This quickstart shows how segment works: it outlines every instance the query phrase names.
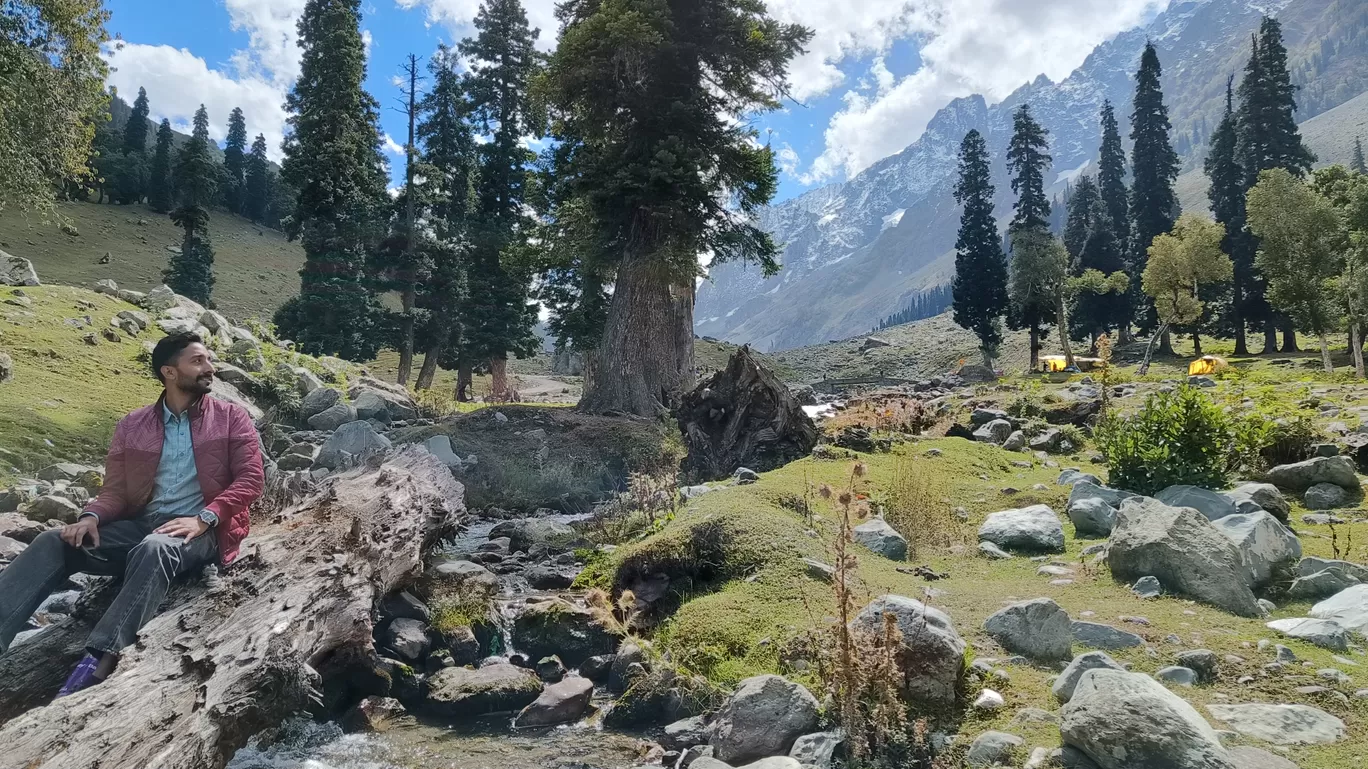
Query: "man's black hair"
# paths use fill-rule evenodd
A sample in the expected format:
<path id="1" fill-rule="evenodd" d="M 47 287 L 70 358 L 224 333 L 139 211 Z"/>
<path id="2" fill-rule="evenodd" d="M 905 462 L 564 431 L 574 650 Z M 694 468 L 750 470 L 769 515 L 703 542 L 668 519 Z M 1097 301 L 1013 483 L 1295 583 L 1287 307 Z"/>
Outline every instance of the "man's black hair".
<path id="1" fill-rule="evenodd" d="M 192 344 L 203 344 L 202 338 L 194 332 L 182 332 L 165 336 L 155 346 L 151 355 L 151 366 L 155 377 L 165 385 L 165 380 L 160 370 L 164 365 L 175 365 L 175 360 L 183 350 Z"/>

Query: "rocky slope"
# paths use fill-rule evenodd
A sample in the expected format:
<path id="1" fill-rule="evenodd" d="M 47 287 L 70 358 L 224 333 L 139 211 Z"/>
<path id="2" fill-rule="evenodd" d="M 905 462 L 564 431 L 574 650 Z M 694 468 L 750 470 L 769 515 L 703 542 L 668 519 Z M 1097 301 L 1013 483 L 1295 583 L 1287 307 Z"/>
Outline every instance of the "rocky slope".
<path id="1" fill-rule="evenodd" d="M 1099 46 L 1071 76 L 1056 84 L 1041 76 L 991 107 L 980 95 L 954 100 L 934 117 L 921 137 L 902 152 L 880 161 L 847 182 L 823 187 L 764 211 L 759 219 L 784 248 L 782 273 L 765 280 L 756 268 L 733 264 L 718 265 L 700 289 L 696 320 L 697 332 L 770 351 L 859 334 L 902 306 L 920 290 L 948 281 L 953 271 L 952 251 L 958 216 L 951 192 L 959 142 L 971 127 L 983 132 L 995 159 L 994 170 L 1000 216 L 1009 210 L 1011 194 L 1002 157 L 1010 132 L 1011 113 L 1022 103 L 1030 103 L 1038 119 L 1050 130 L 1054 163 L 1050 179 L 1056 189 L 1093 164 L 1099 140 L 1098 113 L 1104 98 L 1114 102 L 1124 126 L 1133 87 L 1131 79 L 1146 38 L 1154 41 L 1166 66 L 1164 83 L 1176 131 L 1201 134 L 1200 125 L 1215 125 L 1227 75 L 1239 72 L 1261 12 L 1275 12 L 1282 19 L 1293 63 L 1316 51 L 1337 20 L 1358 20 L 1362 5 L 1334 0 L 1192 0 L 1174 3 L 1145 27 L 1130 30 Z M 1328 49 L 1323 73 L 1307 70 L 1307 77 L 1334 77 L 1338 88 L 1357 94 L 1368 85 L 1368 78 L 1338 56 L 1356 61 L 1363 55 L 1354 44 Z"/>

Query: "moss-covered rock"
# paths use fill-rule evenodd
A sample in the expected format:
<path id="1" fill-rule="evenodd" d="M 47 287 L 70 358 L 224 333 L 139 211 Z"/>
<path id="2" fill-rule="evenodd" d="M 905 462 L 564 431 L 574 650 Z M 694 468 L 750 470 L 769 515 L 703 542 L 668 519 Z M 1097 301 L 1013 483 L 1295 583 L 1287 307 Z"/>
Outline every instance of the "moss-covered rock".
<path id="1" fill-rule="evenodd" d="M 555 655 L 560 657 L 567 665 L 576 666 L 591 656 L 613 652 L 617 644 L 616 638 L 598 622 L 589 610 L 561 599 L 553 599 L 529 605 L 523 613 L 515 619 L 512 631 L 512 642 L 515 649 L 526 654 L 532 659 Z"/>

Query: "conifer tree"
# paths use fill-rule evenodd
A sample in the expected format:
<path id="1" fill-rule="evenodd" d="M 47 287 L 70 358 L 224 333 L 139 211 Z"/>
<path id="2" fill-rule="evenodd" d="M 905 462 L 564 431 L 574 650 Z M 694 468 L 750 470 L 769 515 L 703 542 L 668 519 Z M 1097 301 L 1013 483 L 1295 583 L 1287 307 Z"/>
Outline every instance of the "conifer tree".
<path id="1" fill-rule="evenodd" d="M 1131 120 L 1132 157 L 1131 164 L 1133 179 L 1130 196 L 1130 210 L 1132 225 L 1130 248 L 1131 259 L 1130 272 L 1134 276 L 1143 273 L 1150 245 L 1157 236 L 1171 231 L 1176 218 L 1177 200 L 1174 186 L 1179 170 L 1179 159 L 1170 142 L 1171 127 L 1161 88 L 1162 68 L 1154 45 L 1147 41 L 1136 78 L 1136 89 Z M 1152 302 L 1148 302 L 1139 320 L 1143 328 L 1153 329 L 1156 320 Z M 1167 334 L 1160 341 L 1162 353 L 1172 354 L 1171 344 Z"/>
<path id="2" fill-rule="evenodd" d="M 155 153 L 149 167 L 148 184 L 148 205 L 158 213 L 169 213 L 175 204 L 172 171 L 172 155 L 174 136 L 169 120 L 163 119 L 157 132 Z"/>
<path id="3" fill-rule="evenodd" d="M 1093 349 L 1100 334 L 1129 321 L 1129 308 L 1124 289 L 1130 282 L 1124 278 L 1124 251 L 1113 229 L 1111 212 L 1100 194 L 1098 186 L 1090 176 L 1083 175 L 1074 186 L 1074 193 L 1069 202 L 1069 213 L 1064 236 L 1064 245 L 1070 256 L 1070 275 L 1074 278 L 1071 292 L 1074 303 L 1069 315 L 1070 331 L 1075 338 L 1088 338 Z"/>
<path id="4" fill-rule="evenodd" d="M 1089 236 L 1096 227 L 1095 215 L 1099 205 L 1105 206 L 1099 193 L 1099 187 L 1090 175 L 1081 175 L 1075 184 L 1067 206 L 1067 217 L 1062 239 L 1071 259 L 1071 272 L 1077 273 L 1081 272 L 1081 256 Z"/>
<path id="5" fill-rule="evenodd" d="M 465 304 L 466 354 L 488 363 L 492 377 L 491 390 L 497 400 L 509 394 L 506 366 L 510 352 L 524 358 L 535 350 L 535 306 L 529 303 L 530 272 L 511 257 L 520 234 L 525 237 L 532 227 L 524 212 L 533 154 L 521 144 L 523 136 L 542 134 L 542 120 L 534 113 L 529 93 L 530 82 L 543 67 L 543 59 L 534 46 L 539 31 L 530 27 L 520 0 L 485 0 L 473 22 L 478 34 L 461 42 L 458 52 L 472 64 L 465 85 L 476 130 L 491 139 L 479 147 L 479 172 L 476 187 L 477 208 L 471 232 L 472 251 L 468 267 L 469 298 Z"/>
<path id="6" fill-rule="evenodd" d="M 386 164 L 380 150 L 377 102 L 364 90 L 365 48 L 360 29 L 360 0 L 307 0 L 298 25 L 302 73 L 286 100 L 289 130 L 284 147 L 283 182 L 298 191 L 297 201 L 286 234 L 301 241 L 305 253 L 300 295 L 286 303 L 274 316 L 280 331 L 310 354 L 331 354 L 353 360 L 370 360 L 384 343 L 381 312 L 367 269 L 367 257 L 382 237 L 388 205 Z"/>
<path id="7" fill-rule="evenodd" d="M 245 198 L 245 182 L 247 139 L 248 135 L 244 115 L 241 108 L 234 108 L 230 114 L 224 152 L 223 168 L 225 179 L 223 187 L 223 198 L 226 209 L 236 214 L 242 215 Z"/>
<path id="8" fill-rule="evenodd" d="M 995 189 L 991 182 L 990 159 L 985 141 L 977 130 L 970 130 L 961 143 L 959 177 L 954 192 L 956 202 L 962 207 L 961 222 L 956 244 L 955 274 L 952 291 L 955 323 L 975 333 L 979 339 L 984 365 L 990 368 L 1002 335 L 1001 323 L 1008 304 L 1006 261 L 999 244 L 993 199 Z"/>
<path id="9" fill-rule="evenodd" d="M 129 118 L 125 124 L 123 138 L 123 154 L 135 153 L 140 154 L 144 153 L 146 148 L 147 126 L 150 109 L 149 101 L 145 88 L 140 88 L 138 96 L 134 102 Z"/>
<path id="10" fill-rule="evenodd" d="M 1047 230 L 1050 216 L 1050 203 L 1044 192 L 1044 175 L 1053 160 L 1048 153 L 1048 131 L 1037 122 L 1031 114 L 1029 104 L 1022 104 L 1014 114 L 1014 130 L 1007 153 L 1007 168 L 1014 174 L 1010 184 L 1018 197 L 1014 209 L 1015 213 L 1009 228 L 1013 232 L 1027 229 Z"/>
<path id="11" fill-rule="evenodd" d="M 1355 137 L 1354 148 L 1350 167 L 1354 171 L 1361 174 L 1368 174 L 1368 164 L 1365 163 L 1365 155 L 1360 137 Z"/>
<path id="12" fill-rule="evenodd" d="M 590 251 L 598 275 L 612 274 L 614 291 L 580 405 L 584 410 L 654 415 L 672 402 L 693 377 L 693 311 L 698 253 L 711 252 L 718 263 L 736 259 L 757 262 L 768 275 L 776 270 L 777 245 L 750 218 L 775 195 L 778 180 L 772 150 L 755 142 L 755 130 L 731 116 L 775 109 L 785 86 L 788 65 L 812 36 L 809 29 L 776 21 L 754 0 L 698 0 L 688 3 L 604 3 L 591 0 L 560 3 L 561 35 L 545 84 L 549 102 L 555 109 L 560 168 L 571 199 L 584 201 L 593 242 L 612 245 Z"/>
<path id="13" fill-rule="evenodd" d="M 202 304 L 208 304 L 214 283 L 213 267 L 214 255 L 208 232 L 209 207 L 216 198 L 218 183 L 218 168 L 210 152 L 209 123 L 207 111 L 202 104 L 194 116 L 194 127 L 191 138 L 182 148 L 176 166 L 176 189 L 179 205 L 171 214 L 173 221 L 185 231 L 180 253 L 173 255 L 163 277 L 166 284 L 178 293 Z"/>
<path id="14" fill-rule="evenodd" d="M 1254 268 L 1254 248 L 1246 228 L 1244 172 L 1237 153 L 1237 119 L 1234 109 L 1231 83 L 1228 81 L 1225 113 L 1210 141 L 1203 168 L 1209 180 L 1208 194 L 1212 215 L 1225 229 L 1221 249 L 1232 259 L 1233 269 L 1231 312 L 1236 355 L 1248 355 L 1245 317 L 1249 310 L 1248 299 L 1262 293 Z"/>
<path id="15" fill-rule="evenodd" d="M 1125 181 L 1125 154 L 1113 106 L 1109 100 L 1104 102 L 1101 114 L 1102 140 L 1099 152 L 1099 168 L 1098 181 L 1099 193 L 1112 219 L 1112 233 L 1124 243 L 1128 239 L 1131 228 L 1129 208 L 1129 195 Z"/>
<path id="16" fill-rule="evenodd" d="M 247 158 L 244 183 L 245 194 L 242 214 L 255 223 L 265 223 L 265 214 L 270 201 L 270 177 L 271 173 L 267 153 L 267 142 L 263 134 L 258 134 L 252 145 L 250 154 Z M 267 223 L 273 226 L 277 223 Z"/>

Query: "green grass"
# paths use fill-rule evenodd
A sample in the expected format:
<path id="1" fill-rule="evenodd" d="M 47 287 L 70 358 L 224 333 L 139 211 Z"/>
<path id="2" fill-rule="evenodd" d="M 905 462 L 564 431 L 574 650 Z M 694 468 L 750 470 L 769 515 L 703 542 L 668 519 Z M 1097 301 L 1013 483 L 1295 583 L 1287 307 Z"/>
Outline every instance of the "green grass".
<path id="1" fill-rule="evenodd" d="M 123 341 L 114 344 L 101 338 L 95 347 L 82 342 L 82 335 L 106 327 L 111 316 L 130 306 L 118 300 L 71 287 L 47 286 L 22 289 L 32 300 L 33 306 L 26 309 L 0 303 L 0 347 L 14 359 L 14 379 L 0 384 L 0 485 L 18 471 L 30 473 L 57 460 L 102 462 L 115 422 L 129 411 L 153 401 L 161 387 L 137 358 L 142 349 L 140 341 L 121 334 Z M 95 326 L 78 329 L 65 324 L 64 320 L 89 315 Z M 11 296 L 13 289 L 0 287 L 0 302 Z M 143 338 L 153 338 L 156 332 L 143 332 Z"/>

